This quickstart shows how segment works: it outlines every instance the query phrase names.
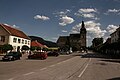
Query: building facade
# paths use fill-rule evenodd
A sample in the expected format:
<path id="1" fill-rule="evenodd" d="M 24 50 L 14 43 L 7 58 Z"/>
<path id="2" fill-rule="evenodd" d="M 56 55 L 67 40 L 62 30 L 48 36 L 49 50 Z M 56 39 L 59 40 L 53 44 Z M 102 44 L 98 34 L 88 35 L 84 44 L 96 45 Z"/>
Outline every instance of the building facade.
<path id="1" fill-rule="evenodd" d="M 19 30 L 8 25 L 2 24 L 0 24 L 0 45 L 9 44 L 13 46 L 13 50 L 16 51 L 19 49 L 20 50 L 21 49 L 23 45 L 25 45 L 29 47 L 30 47 L 31 41 L 29 37 L 23 32 Z"/>
<path id="2" fill-rule="evenodd" d="M 116 29 L 116 31 L 111 34 L 110 33 L 111 39 L 111 43 L 117 42 L 120 41 L 120 27 Z"/>
<path id="3" fill-rule="evenodd" d="M 58 46 L 62 49 L 69 48 L 72 48 L 73 51 L 82 50 L 80 49 L 85 49 L 86 47 L 86 33 L 87 33 L 83 20 L 82 22 L 80 32 L 80 33 L 75 34 L 71 34 L 68 36 L 60 36 L 57 41 Z M 67 50 L 68 50 L 69 49 L 67 49 Z"/>

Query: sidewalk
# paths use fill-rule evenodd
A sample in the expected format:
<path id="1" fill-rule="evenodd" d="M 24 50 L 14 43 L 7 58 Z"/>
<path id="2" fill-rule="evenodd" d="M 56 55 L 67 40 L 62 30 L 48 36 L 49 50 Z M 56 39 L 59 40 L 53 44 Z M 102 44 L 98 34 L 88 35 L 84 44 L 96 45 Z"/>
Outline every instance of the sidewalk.
<path id="1" fill-rule="evenodd" d="M 22 54 L 21 60 L 23 60 L 27 59 L 28 54 L 26 53 L 24 54 Z"/>

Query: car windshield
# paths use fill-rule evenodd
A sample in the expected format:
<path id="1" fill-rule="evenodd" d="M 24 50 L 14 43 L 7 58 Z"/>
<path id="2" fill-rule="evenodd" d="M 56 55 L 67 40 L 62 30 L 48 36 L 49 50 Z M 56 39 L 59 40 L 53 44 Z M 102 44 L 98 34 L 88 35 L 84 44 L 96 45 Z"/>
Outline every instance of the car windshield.
<path id="1" fill-rule="evenodd" d="M 5 55 L 14 55 L 18 53 L 16 52 L 10 52 Z"/>
<path id="2" fill-rule="evenodd" d="M 14 55 L 12 54 L 14 53 L 10 52 L 6 54 L 7 56 Z"/>

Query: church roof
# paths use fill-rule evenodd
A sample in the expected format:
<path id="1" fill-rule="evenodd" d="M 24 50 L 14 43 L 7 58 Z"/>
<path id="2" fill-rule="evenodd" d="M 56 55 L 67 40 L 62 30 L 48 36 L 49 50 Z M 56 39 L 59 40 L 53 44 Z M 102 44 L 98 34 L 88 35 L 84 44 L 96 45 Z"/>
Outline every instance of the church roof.
<path id="1" fill-rule="evenodd" d="M 70 34 L 70 37 L 75 38 L 80 38 L 80 33 L 76 33 L 78 34 Z"/>
<path id="2" fill-rule="evenodd" d="M 64 44 L 69 40 L 69 36 L 60 36 L 57 41 L 57 43 L 61 43 Z"/>

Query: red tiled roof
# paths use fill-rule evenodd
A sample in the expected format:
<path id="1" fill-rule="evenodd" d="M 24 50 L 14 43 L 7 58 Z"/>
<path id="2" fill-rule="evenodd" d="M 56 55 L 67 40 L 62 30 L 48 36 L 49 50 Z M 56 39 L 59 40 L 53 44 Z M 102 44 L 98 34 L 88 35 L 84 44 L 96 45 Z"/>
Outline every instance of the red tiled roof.
<path id="1" fill-rule="evenodd" d="M 30 39 L 25 33 L 21 31 L 10 26 L 4 24 L 0 24 L 0 26 L 4 28 L 10 35 L 19 37 L 27 39 Z"/>
<path id="2" fill-rule="evenodd" d="M 33 41 L 31 42 L 31 46 L 38 47 L 44 47 L 44 45 L 38 42 L 37 41 L 36 39 L 35 41 Z"/>

